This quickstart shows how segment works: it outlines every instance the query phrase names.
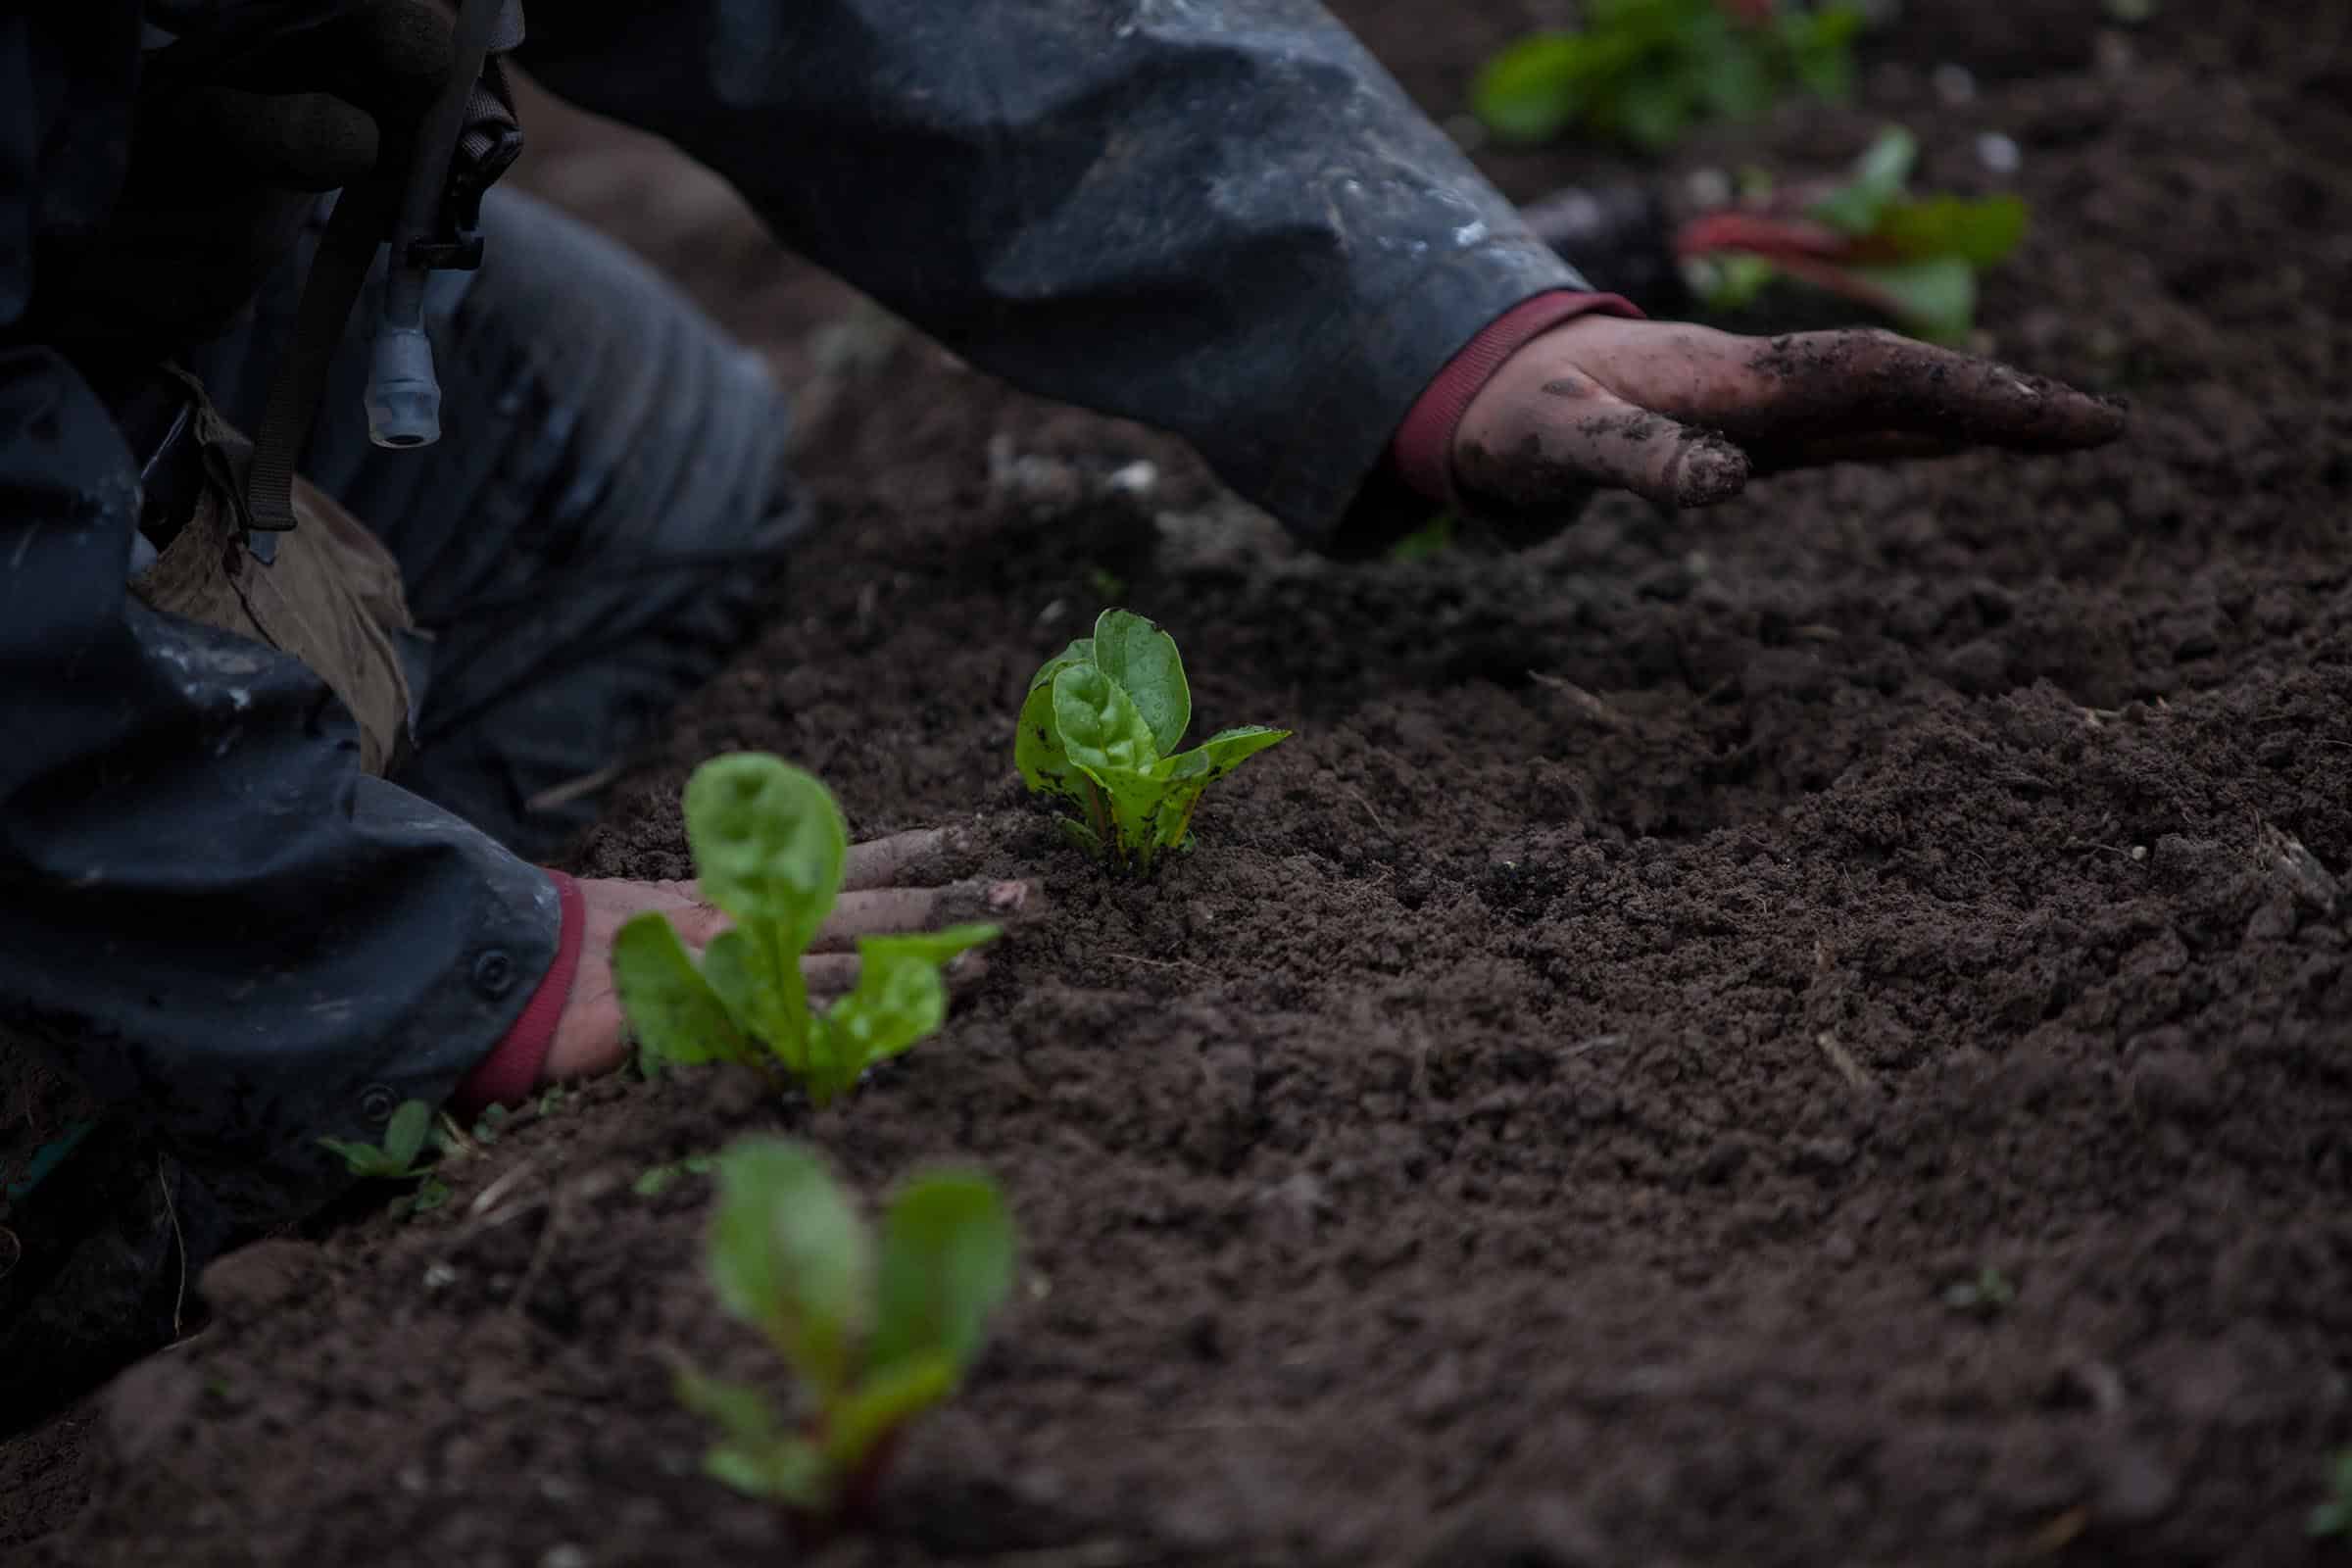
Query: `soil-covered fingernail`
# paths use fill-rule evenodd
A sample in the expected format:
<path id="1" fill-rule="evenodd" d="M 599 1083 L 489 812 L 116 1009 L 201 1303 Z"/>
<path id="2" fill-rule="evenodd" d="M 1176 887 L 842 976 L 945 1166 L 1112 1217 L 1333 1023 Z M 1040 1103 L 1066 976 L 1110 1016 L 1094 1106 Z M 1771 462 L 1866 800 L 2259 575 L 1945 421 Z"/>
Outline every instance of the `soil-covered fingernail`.
<path id="1" fill-rule="evenodd" d="M 1749 462 L 1742 451 L 1720 438 L 1702 435 L 1686 440 L 1674 458 L 1668 473 L 1668 487 L 1678 507 L 1702 507 L 1722 502 L 1741 492 L 1749 476 Z"/>
<path id="2" fill-rule="evenodd" d="M 945 891 L 939 906 L 939 917 L 951 923 L 974 919 L 1026 918 L 1042 908 L 1042 892 L 1034 883 L 1017 880 L 990 881 L 974 879 L 954 884 Z"/>

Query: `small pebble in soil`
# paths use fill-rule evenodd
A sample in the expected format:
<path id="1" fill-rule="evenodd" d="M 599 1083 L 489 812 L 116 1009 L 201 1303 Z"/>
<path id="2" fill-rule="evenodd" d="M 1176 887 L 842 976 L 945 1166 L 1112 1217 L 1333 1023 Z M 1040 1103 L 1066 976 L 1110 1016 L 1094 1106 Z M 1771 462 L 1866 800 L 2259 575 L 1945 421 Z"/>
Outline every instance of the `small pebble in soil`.
<path id="1" fill-rule="evenodd" d="M 1965 67 L 1951 62 L 1936 67 L 1931 76 L 1931 84 L 1937 97 L 1944 103 L 1957 106 L 1971 102 L 1976 95 L 1976 82 L 1972 73 Z"/>
<path id="2" fill-rule="evenodd" d="M 1990 172 L 2004 175 L 2015 173 L 2022 164 L 2022 153 L 2018 143 L 2010 136 L 1997 132 L 1988 132 L 1978 136 L 1976 143 L 1976 153 L 1981 164 Z"/>
<path id="3" fill-rule="evenodd" d="M 1106 491 L 1142 497 L 1150 495 L 1155 488 L 1158 480 L 1158 467 L 1149 460 L 1139 459 L 1125 465 L 1108 474 L 1102 483 Z"/>

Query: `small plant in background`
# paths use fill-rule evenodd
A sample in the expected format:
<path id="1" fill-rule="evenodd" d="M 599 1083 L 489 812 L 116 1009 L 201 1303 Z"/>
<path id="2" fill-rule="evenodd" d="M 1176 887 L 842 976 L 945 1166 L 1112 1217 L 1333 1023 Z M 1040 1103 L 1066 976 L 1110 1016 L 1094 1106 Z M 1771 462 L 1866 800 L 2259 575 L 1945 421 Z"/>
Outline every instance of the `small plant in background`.
<path id="1" fill-rule="evenodd" d="M 1754 120 L 1786 93 L 1802 89 L 1827 98 L 1843 98 L 1853 76 L 1852 43 L 1866 20 L 1859 6 L 1843 3 L 1809 5 L 1776 0 L 1587 0 L 1583 29 L 1538 32 L 1511 45 L 1483 68 L 1472 89 L 1472 108 L 1486 127 L 1500 139 L 1522 143 L 1545 142 L 1575 127 L 1655 152 L 1669 145 L 1701 120 Z"/>
<path id="2" fill-rule="evenodd" d="M 983 1345 L 989 1321 L 1011 1291 L 1017 1243 L 1008 1210 L 995 1183 L 978 1173 L 945 1168 L 917 1174 L 889 1202 L 876 1240 L 818 1155 L 797 1143 L 767 1137 L 738 1143 L 718 1157 L 719 1200 L 710 1237 L 709 1271 L 724 1310 L 760 1331 L 793 1370 L 801 1395 L 794 1408 L 780 1411 L 762 1393 L 679 1368 L 676 1385 L 679 1400 L 721 1426 L 726 1436 L 705 1458 L 708 1473 L 750 1495 L 773 1499 L 815 1521 L 829 1521 L 868 1501 L 907 1422 L 953 1395 Z"/>
<path id="3" fill-rule="evenodd" d="M 1778 276 L 1857 301 L 1928 339 L 1950 340 L 1965 336 L 1973 323 L 1980 272 L 2006 260 L 2022 241 L 2028 224 L 2027 204 L 2014 194 L 1972 199 L 1946 195 L 1912 197 L 1907 188 L 1920 149 L 1910 131 L 1894 126 L 1882 133 L 1842 182 L 1779 192 L 1763 185 L 1740 208 L 1702 216 L 1684 226 L 1676 241 L 1695 290 L 1711 310 L 1733 311 L 1747 303 Z"/>
<path id="4" fill-rule="evenodd" d="M 1456 541 L 1457 521 L 1451 511 L 1437 514 L 1421 527 L 1401 537 L 1388 548 L 1388 560 L 1400 564 L 1409 564 L 1433 559 L 1452 549 Z"/>
<path id="5" fill-rule="evenodd" d="M 1102 612 L 1092 637 L 1077 639 L 1036 672 L 1021 710 L 1015 748 L 1017 764 L 1029 791 L 1058 797 L 1078 806 L 1082 817 L 1062 819 L 1072 840 L 1100 859 L 1140 874 L 1150 874 L 1163 852 L 1187 846 L 1194 811 L 1204 789 L 1250 757 L 1289 737 L 1290 731 L 1254 726 L 1223 730 L 1189 752 L 1174 752 L 1192 717 L 1189 687 L 1174 638 L 1144 617 L 1116 609 Z"/>
<path id="6" fill-rule="evenodd" d="M 2352 1446 L 2335 1450 L 2327 1463 L 2327 1497 L 2310 1511 L 2306 1521 L 2307 1534 L 2316 1539 L 2352 1539 Z"/>
<path id="7" fill-rule="evenodd" d="M 352 1175 L 368 1180 L 416 1181 L 415 1191 L 394 1202 L 395 1213 L 426 1212 L 443 1204 L 451 1194 L 429 1162 L 419 1163 L 433 1140 L 435 1112 L 426 1101 L 414 1099 L 399 1104 L 387 1122 L 381 1146 L 323 1136 L 317 1141 L 342 1159 Z"/>
<path id="8" fill-rule="evenodd" d="M 1944 1290 L 1942 1298 L 1946 1306 L 1956 1311 L 1986 1317 L 1995 1316 L 2016 1300 L 2017 1286 L 1997 1268 L 1986 1265 L 1972 1279 L 1956 1282 Z"/>
<path id="9" fill-rule="evenodd" d="M 854 989 L 821 1013 L 811 1008 L 800 963 L 840 894 L 848 843 L 846 823 L 830 793 L 813 776 L 766 753 L 715 758 L 695 770 L 684 793 L 685 825 L 703 896 L 735 922 L 709 944 L 699 967 L 666 917 L 645 912 L 624 923 L 613 940 L 612 970 L 621 1004 L 651 1067 L 720 1060 L 739 1062 L 799 1085 L 819 1107 L 853 1087 L 868 1065 L 910 1048 L 944 1024 L 949 1003 L 943 966 L 1000 934 L 997 926 L 972 923 L 934 933 L 862 937 L 858 942 L 858 979 Z"/>
<path id="10" fill-rule="evenodd" d="M 716 1168 L 715 1156 L 708 1154 L 695 1154 L 673 1161 L 649 1167 L 632 1183 L 632 1191 L 637 1197 L 656 1198 L 685 1177 L 709 1175 Z"/>

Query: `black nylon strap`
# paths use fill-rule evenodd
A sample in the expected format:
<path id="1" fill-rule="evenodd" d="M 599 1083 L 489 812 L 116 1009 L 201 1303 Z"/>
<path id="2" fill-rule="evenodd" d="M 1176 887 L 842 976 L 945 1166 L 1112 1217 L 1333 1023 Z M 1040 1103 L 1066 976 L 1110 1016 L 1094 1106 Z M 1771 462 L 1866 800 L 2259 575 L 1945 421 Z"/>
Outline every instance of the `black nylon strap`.
<path id="1" fill-rule="evenodd" d="M 331 361 L 389 222 L 393 192 L 379 180 L 347 188 L 335 205 L 305 282 L 287 358 L 274 378 L 255 445 L 245 488 L 246 527 L 270 532 L 292 530 L 291 484 L 322 396 Z"/>
<path id="2" fill-rule="evenodd" d="M 344 189 L 316 253 L 303 289 L 287 358 L 274 377 L 247 474 L 244 526 L 264 532 L 286 532 L 296 526 L 291 508 L 291 484 L 321 400 L 329 368 L 378 247 L 391 233 L 400 196 L 400 171 Z M 452 170 L 443 175 L 455 189 L 449 192 L 470 220 L 482 193 L 519 154 L 521 141 L 509 87 L 497 57 L 521 42 L 525 24 L 519 0 L 501 0 L 481 76 L 470 86 Z"/>

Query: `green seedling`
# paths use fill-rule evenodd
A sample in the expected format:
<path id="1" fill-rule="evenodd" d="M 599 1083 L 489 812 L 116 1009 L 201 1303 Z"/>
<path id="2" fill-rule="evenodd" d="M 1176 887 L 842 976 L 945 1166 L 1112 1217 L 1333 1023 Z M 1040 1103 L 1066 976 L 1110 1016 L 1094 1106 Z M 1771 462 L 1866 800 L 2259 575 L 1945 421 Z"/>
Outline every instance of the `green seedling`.
<path id="1" fill-rule="evenodd" d="M 1740 209 L 1703 216 L 1683 227 L 1676 246 L 1709 309 L 1727 311 L 1742 307 L 1779 276 L 1857 301 L 1925 338 L 1948 342 L 1965 336 L 1973 325 L 1980 272 L 2005 261 L 2021 243 L 2029 223 L 2026 203 L 2012 194 L 1972 200 L 1948 195 L 1914 197 L 1907 188 L 1920 149 L 1908 129 L 1892 127 L 1882 133 L 1843 181 L 1823 189 L 1765 194 Z"/>
<path id="2" fill-rule="evenodd" d="M 1483 68 L 1472 89 L 1472 108 L 1487 128 L 1499 139 L 1520 143 L 1544 143 L 1576 127 L 1654 152 L 1671 145 L 1694 124 L 1707 120 L 1753 121 L 1785 94 L 1801 89 L 1834 100 L 1849 93 L 1853 74 L 1852 43 L 1866 20 L 1860 6 L 1847 3 L 1809 5 L 1770 0 L 1587 0 L 1584 29 L 1538 32 L 1511 45 Z"/>
<path id="3" fill-rule="evenodd" d="M 2352 1446 L 2336 1450 L 2328 1459 L 2327 1469 L 2327 1496 L 2311 1510 L 2306 1520 L 2307 1534 L 2315 1539 L 2352 1539 Z"/>
<path id="4" fill-rule="evenodd" d="M 800 1387 L 796 1408 L 780 1411 L 762 1393 L 679 1368 L 676 1389 L 682 1403 L 719 1424 L 726 1436 L 705 1456 L 707 1473 L 746 1494 L 773 1500 L 820 1522 L 864 1506 L 907 1423 L 954 1394 L 983 1345 L 989 1321 L 1010 1292 L 1015 1267 L 1015 1231 L 999 1189 L 984 1175 L 948 1168 L 919 1173 L 895 1196 L 883 1216 L 878 1241 L 816 1153 L 792 1141 L 762 1137 L 738 1143 L 719 1156 L 717 1201 L 707 1261 L 718 1298 L 727 1313 L 759 1330 L 792 1369 Z"/>
<path id="5" fill-rule="evenodd" d="M 1087 568 L 1086 579 L 1090 590 L 1100 599 L 1115 599 L 1123 596 L 1126 591 L 1125 579 L 1108 568 L 1098 564 Z"/>
<path id="6" fill-rule="evenodd" d="M 381 1146 L 322 1136 L 317 1142 L 338 1155 L 354 1175 L 369 1179 L 402 1179 L 426 1174 L 416 1162 L 424 1151 L 433 1127 L 434 1108 L 423 1100 L 410 1100 L 399 1105 L 388 1120 Z"/>
<path id="7" fill-rule="evenodd" d="M 1077 639 L 1040 668 L 1031 681 L 1019 719 L 1014 759 L 1029 790 L 1074 803 L 1082 815 L 1061 823 L 1074 842 L 1100 859 L 1139 874 L 1150 874 L 1163 852 L 1188 847 L 1193 814 L 1206 786 L 1292 732 L 1257 725 L 1224 730 L 1189 751 L 1175 752 L 1192 716 L 1189 687 L 1174 639 L 1148 618 L 1115 609 L 1102 612 L 1092 637 Z"/>
<path id="8" fill-rule="evenodd" d="M 2015 1284 L 1997 1268 L 1987 1265 L 1973 1279 L 1956 1282 L 1945 1289 L 1942 1299 L 1952 1310 L 1987 1317 L 1996 1315 L 2015 1301 L 2018 1293 Z"/>
<path id="9" fill-rule="evenodd" d="M 832 795 L 813 776 L 767 754 L 739 754 L 707 760 L 691 777 L 684 795 L 684 818 L 703 896 L 735 922 L 709 944 L 699 966 L 666 917 L 641 913 L 622 925 L 613 941 L 612 969 L 621 1004 L 650 1066 L 724 1060 L 743 1063 L 801 1086 L 818 1107 L 840 1097 L 874 1062 L 904 1052 L 942 1026 L 949 1004 L 943 966 L 1000 933 L 995 925 L 970 924 L 933 933 L 859 938 L 859 974 L 855 989 L 821 1012 L 810 1007 L 800 962 L 838 898 L 846 864 L 847 827 Z"/>
<path id="10" fill-rule="evenodd" d="M 653 1166 L 642 1172 L 631 1187 L 637 1197 L 656 1198 L 685 1176 L 708 1176 L 715 1167 L 715 1158 L 708 1154 L 696 1154 L 666 1163 Z"/>
<path id="11" fill-rule="evenodd" d="M 1388 548 L 1388 559 L 1395 563 L 1408 564 L 1434 559 L 1454 547 L 1458 523 L 1451 511 L 1437 514 L 1421 527 L 1401 537 Z"/>
<path id="12" fill-rule="evenodd" d="M 424 1212 L 440 1206 L 451 1196 L 448 1187 L 427 1163 L 418 1163 L 432 1140 L 436 1111 L 425 1100 L 409 1100 L 397 1107 L 388 1121 L 381 1146 L 323 1136 L 317 1141 L 343 1160 L 352 1175 L 370 1180 L 414 1180 L 418 1184 L 412 1193 L 394 1201 L 395 1214 Z"/>

